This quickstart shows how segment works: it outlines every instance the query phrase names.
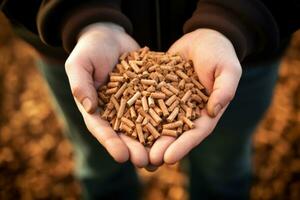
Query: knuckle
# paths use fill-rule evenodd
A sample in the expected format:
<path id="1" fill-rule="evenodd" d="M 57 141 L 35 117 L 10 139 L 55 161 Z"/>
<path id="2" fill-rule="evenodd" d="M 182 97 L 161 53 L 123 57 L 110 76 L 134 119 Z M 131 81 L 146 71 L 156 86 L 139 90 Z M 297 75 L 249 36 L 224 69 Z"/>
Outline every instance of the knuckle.
<path id="1" fill-rule="evenodd" d="M 68 58 L 65 63 L 65 70 L 67 74 L 70 72 L 71 66 L 73 66 L 73 62 Z"/>
<path id="2" fill-rule="evenodd" d="M 90 124 L 88 120 L 85 120 L 85 124 L 89 132 L 93 134 L 94 135 L 95 130 L 93 126 Z"/>
<path id="3" fill-rule="evenodd" d="M 242 68 L 240 63 L 238 62 L 232 64 L 233 68 L 234 71 L 233 71 L 236 75 L 240 77 L 242 73 Z"/>
<path id="4" fill-rule="evenodd" d="M 79 98 L 83 95 L 83 91 L 82 87 L 78 86 L 80 85 L 74 84 L 76 85 L 72 85 L 71 88 L 72 95 L 78 99 L 79 100 L 81 99 Z"/>
<path id="5" fill-rule="evenodd" d="M 224 106 L 228 103 L 230 103 L 233 99 L 235 95 L 235 92 L 233 88 L 229 88 L 227 91 L 223 91 L 219 90 L 213 94 L 213 102 L 218 102 L 222 104 L 222 106 Z"/>
<path id="6" fill-rule="evenodd" d="M 237 60 L 233 60 L 225 62 L 224 67 L 226 67 L 228 71 L 229 71 L 237 76 L 237 75 L 241 75 L 242 73 L 242 67 L 239 61 Z"/>
<path id="7" fill-rule="evenodd" d="M 232 101 L 235 95 L 235 92 L 227 92 L 224 96 L 225 101 L 229 103 L 230 102 Z"/>
<path id="8" fill-rule="evenodd" d="M 242 68 L 240 64 L 239 64 L 237 68 L 236 66 L 237 70 L 237 74 L 240 78 L 242 74 Z"/>

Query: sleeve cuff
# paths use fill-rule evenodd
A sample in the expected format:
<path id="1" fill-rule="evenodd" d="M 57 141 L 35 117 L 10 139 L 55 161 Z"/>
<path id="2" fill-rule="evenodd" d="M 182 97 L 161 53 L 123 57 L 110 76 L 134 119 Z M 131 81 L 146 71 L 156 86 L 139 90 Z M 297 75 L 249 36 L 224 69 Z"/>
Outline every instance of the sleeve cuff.
<path id="1" fill-rule="evenodd" d="M 66 18 L 66 24 L 63 26 L 61 34 L 62 34 L 62 43 L 64 48 L 67 52 L 71 52 L 77 42 L 78 36 L 81 30 L 88 25 L 93 23 L 100 22 L 111 22 L 119 25 L 123 27 L 128 34 L 132 34 L 132 25 L 129 19 L 119 11 L 113 8 L 101 6 L 96 7 L 89 7 L 78 10 L 71 15 L 67 20 Z"/>
<path id="2" fill-rule="evenodd" d="M 270 42 L 275 49 L 277 38 L 267 38 L 268 33 L 261 29 L 259 25 L 256 24 L 255 20 L 249 20 L 246 15 L 238 14 L 234 14 L 237 13 L 227 8 L 213 4 L 204 3 L 200 5 L 199 4 L 197 9 L 193 15 L 184 25 L 183 29 L 184 33 L 187 33 L 195 30 L 199 28 L 210 28 L 215 30 L 221 33 L 227 37 L 232 43 L 236 51 L 238 58 L 242 62 L 247 55 L 261 53 L 269 48 Z"/>
<path id="3" fill-rule="evenodd" d="M 37 25 L 40 38 L 43 42 L 52 46 L 62 46 L 67 52 L 71 52 L 77 42 L 78 36 L 81 30 L 85 27 L 93 23 L 100 22 L 111 22 L 119 25 L 123 27 L 128 34 L 132 34 L 132 25 L 130 21 L 120 10 L 117 6 L 108 4 L 92 3 L 77 4 L 76 7 L 69 4 L 65 4 L 58 1 L 53 1 L 44 6 L 41 10 L 37 17 Z"/>

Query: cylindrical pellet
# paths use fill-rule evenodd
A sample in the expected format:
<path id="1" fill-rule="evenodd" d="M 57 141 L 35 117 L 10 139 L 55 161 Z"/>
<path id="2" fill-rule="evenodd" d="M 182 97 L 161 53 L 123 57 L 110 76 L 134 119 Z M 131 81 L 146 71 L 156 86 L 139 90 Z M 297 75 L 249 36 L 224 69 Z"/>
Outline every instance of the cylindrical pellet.
<path id="1" fill-rule="evenodd" d="M 120 82 L 109 82 L 107 85 L 108 88 L 112 88 L 117 87 L 120 85 Z"/>
<path id="2" fill-rule="evenodd" d="M 154 80 L 148 79 L 141 79 L 141 83 L 147 85 L 155 85 L 158 83 Z"/>
<path id="3" fill-rule="evenodd" d="M 176 107 L 168 117 L 167 120 L 169 122 L 173 122 L 177 115 L 178 115 L 179 111 L 179 107 Z"/>
<path id="4" fill-rule="evenodd" d="M 172 92 L 165 87 L 161 87 L 161 91 L 168 96 L 172 96 L 174 94 Z"/>
<path id="5" fill-rule="evenodd" d="M 163 99 L 158 99 L 158 104 L 163 113 L 163 116 L 166 117 L 169 115 L 169 112 L 167 108 Z"/>
<path id="6" fill-rule="evenodd" d="M 142 102 L 142 106 L 145 112 L 148 112 L 149 108 L 147 101 L 147 97 L 145 96 L 143 96 L 141 100 Z"/>
<path id="7" fill-rule="evenodd" d="M 190 82 L 191 81 L 189 76 L 186 74 L 181 70 L 176 70 L 175 74 L 176 72 L 176 74 L 187 82 Z"/>
<path id="8" fill-rule="evenodd" d="M 115 97 L 114 96 L 113 94 L 111 97 L 111 101 L 117 111 L 118 111 L 120 106 Z"/>
<path id="9" fill-rule="evenodd" d="M 124 77 L 122 76 L 110 76 L 110 81 L 113 82 L 123 82 L 124 81 Z"/>
<path id="10" fill-rule="evenodd" d="M 141 94 L 138 90 L 127 102 L 127 104 L 129 107 L 133 105 L 137 99 L 141 96 Z"/>
<path id="11" fill-rule="evenodd" d="M 131 128 L 133 128 L 135 125 L 132 121 L 127 118 L 123 117 L 121 117 L 121 122 L 122 122 Z"/>
<path id="12" fill-rule="evenodd" d="M 176 100 L 169 106 L 168 111 L 171 112 L 179 105 L 179 102 L 180 104 L 179 100 Z"/>
<path id="13" fill-rule="evenodd" d="M 148 103 L 149 107 L 153 108 L 155 105 L 154 99 L 150 96 L 149 98 L 148 96 Z"/>
<path id="14" fill-rule="evenodd" d="M 138 138 L 141 144 L 145 144 L 144 136 L 141 124 L 137 123 L 136 126 L 136 130 Z"/>
<path id="15" fill-rule="evenodd" d="M 112 88 L 110 88 L 106 90 L 106 94 L 108 95 L 111 94 L 115 94 L 118 90 L 118 88 L 116 87 Z"/>
<path id="16" fill-rule="evenodd" d="M 126 100 L 123 98 L 121 98 L 120 106 L 117 114 L 117 118 L 121 118 L 123 115 L 125 110 L 126 104 Z"/>
<path id="17" fill-rule="evenodd" d="M 178 120 L 178 121 L 166 124 L 163 125 L 163 129 L 174 129 L 179 127 L 183 125 L 183 122 L 180 120 Z"/>
<path id="18" fill-rule="evenodd" d="M 183 103 L 184 103 L 189 99 L 192 94 L 191 90 L 188 90 L 181 99 L 180 101 Z"/>
<path id="19" fill-rule="evenodd" d="M 176 97 L 178 96 L 174 95 L 170 97 L 166 100 L 165 104 L 168 106 L 169 106 L 178 98 Z"/>
<path id="20" fill-rule="evenodd" d="M 149 109 L 149 113 L 154 120 L 158 123 L 160 123 L 162 120 L 156 112 L 151 108 Z"/>
<path id="21" fill-rule="evenodd" d="M 187 124 L 189 128 L 193 129 L 194 127 L 195 129 L 195 126 L 193 122 L 186 117 L 184 116 L 181 117 L 181 118 L 185 124 Z"/>
<path id="22" fill-rule="evenodd" d="M 152 123 L 148 123 L 147 125 L 146 123 L 146 126 L 149 131 L 153 136 L 156 140 L 160 135 L 158 131 L 150 124 Z"/>
<path id="23" fill-rule="evenodd" d="M 116 99 L 119 99 L 120 98 L 127 87 L 127 83 L 125 82 L 114 95 Z"/>
<path id="24" fill-rule="evenodd" d="M 161 133 L 161 135 L 168 136 L 177 137 L 177 130 L 163 129 Z"/>
<path id="25" fill-rule="evenodd" d="M 151 93 L 150 97 L 151 97 L 155 99 L 165 99 L 166 98 L 166 94 L 165 94 L 161 92 L 153 92 L 155 93 Z"/>

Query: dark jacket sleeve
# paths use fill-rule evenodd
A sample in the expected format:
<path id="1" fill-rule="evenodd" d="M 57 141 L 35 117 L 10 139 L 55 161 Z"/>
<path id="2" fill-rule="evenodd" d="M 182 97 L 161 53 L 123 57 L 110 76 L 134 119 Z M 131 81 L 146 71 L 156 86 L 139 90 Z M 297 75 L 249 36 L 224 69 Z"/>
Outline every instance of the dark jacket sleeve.
<path id="1" fill-rule="evenodd" d="M 184 25 L 184 32 L 187 33 L 199 28 L 210 28 L 220 32 L 230 39 L 234 46 L 240 60 L 243 60 L 246 56 L 261 55 L 275 51 L 279 47 L 281 40 L 289 35 L 300 27 L 299 24 L 300 16 L 296 8 L 300 6 L 297 0 L 293 0 L 282 2 L 267 0 L 263 1 L 255 0 L 199 0 L 195 11 L 192 16 Z M 286 15 L 283 13 L 290 13 L 290 14 Z"/>
<path id="2" fill-rule="evenodd" d="M 104 21 L 112 22 L 118 24 L 124 28 L 128 33 L 131 33 L 132 29 L 131 23 L 127 17 L 120 11 L 120 0 L 108 0 L 88 1 L 90 0 L 82 1 L 74 0 L 70 1 L 66 0 L 44 0 L 39 9 L 37 15 L 36 22 L 38 33 L 42 41 L 53 46 L 58 46 L 62 45 L 68 53 L 71 51 L 75 45 L 77 41 L 77 37 L 80 31 L 86 26 L 92 23 L 97 22 L 106 22 Z"/>

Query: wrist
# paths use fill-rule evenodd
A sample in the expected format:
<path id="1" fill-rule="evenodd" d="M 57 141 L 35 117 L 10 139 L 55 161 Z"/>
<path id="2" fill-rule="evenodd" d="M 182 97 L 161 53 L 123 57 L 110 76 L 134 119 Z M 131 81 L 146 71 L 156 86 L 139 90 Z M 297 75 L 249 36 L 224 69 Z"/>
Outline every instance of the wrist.
<path id="1" fill-rule="evenodd" d="M 199 28 L 187 34 L 190 38 L 190 39 L 195 42 L 188 43 L 190 44 L 190 53 L 193 54 L 194 50 L 199 46 L 199 42 L 203 44 L 203 41 L 206 47 L 207 45 L 207 49 L 212 49 L 219 50 L 220 48 L 233 49 L 233 51 L 235 50 L 232 43 L 225 35 L 218 31 L 212 29 L 204 28 Z M 196 46 L 196 47 L 194 46 L 195 44 Z"/>
<path id="2" fill-rule="evenodd" d="M 117 34 L 121 33 L 125 33 L 125 32 L 124 28 L 116 24 L 107 22 L 97 22 L 99 23 L 94 23 L 89 25 L 82 29 L 80 33 L 78 35 L 78 41 L 82 38 L 88 35 L 100 34 L 110 36 L 114 36 Z"/>
<path id="3" fill-rule="evenodd" d="M 203 39 L 204 38 L 211 40 L 214 40 L 222 42 L 222 41 L 228 43 L 232 44 L 231 42 L 225 35 L 218 31 L 213 29 L 205 28 L 199 28 L 187 34 L 193 34 L 194 38 L 195 39 L 201 38 L 202 41 Z"/>

